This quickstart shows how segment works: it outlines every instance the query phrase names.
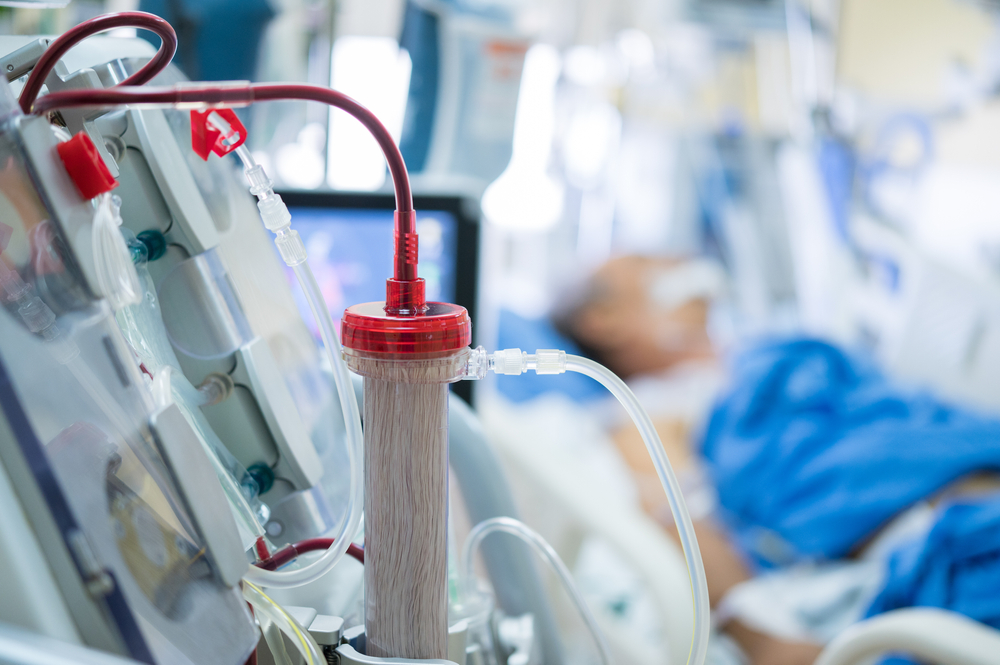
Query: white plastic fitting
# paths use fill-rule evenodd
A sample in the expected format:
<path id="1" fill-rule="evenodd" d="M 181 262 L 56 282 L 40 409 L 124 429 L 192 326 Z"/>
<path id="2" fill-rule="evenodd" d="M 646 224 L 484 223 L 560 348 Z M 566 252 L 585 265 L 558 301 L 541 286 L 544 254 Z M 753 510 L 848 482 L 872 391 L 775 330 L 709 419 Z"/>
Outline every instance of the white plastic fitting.
<path id="1" fill-rule="evenodd" d="M 567 363 L 566 355 L 565 351 L 549 349 L 538 349 L 535 354 L 535 364 L 534 368 L 537 374 L 561 374 L 566 371 Z"/>
<path id="2" fill-rule="evenodd" d="M 285 263 L 290 267 L 294 267 L 303 263 L 307 260 L 307 256 L 306 249 L 297 231 L 293 230 L 279 231 L 275 237 L 274 241 Z"/>
<path id="3" fill-rule="evenodd" d="M 467 362 L 465 374 L 462 378 L 468 380 L 481 380 L 489 373 L 491 360 L 483 346 L 479 346 L 470 350 Z"/>
<path id="4" fill-rule="evenodd" d="M 271 190 L 273 184 L 260 164 L 253 163 L 252 165 L 246 165 L 244 171 L 246 177 L 249 183 L 249 188 L 252 195 L 258 196 Z"/>
<path id="5" fill-rule="evenodd" d="M 274 241 L 285 263 L 292 268 L 306 262 L 307 256 L 303 241 L 297 232 L 291 228 L 291 214 L 281 197 L 272 190 L 273 183 L 260 165 L 255 162 L 244 145 L 236 150 L 244 163 L 244 172 L 249 184 L 250 192 L 258 198 L 257 206 L 264 226 L 275 235 Z"/>
<path id="6" fill-rule="evenodd" d="M 560 374 L 565 372 L 567 367 L 567 357 L 565 351 L 550 349 L 539 349 L 533 355 L 515 348 L 498 351 L 489 356 L 489 369 L 500 375 L 519 375 L 533 369 L 538 374 Z"/>
<path id="7" fill-rule="evenodd" d="M 496 351 L 490 358 L 490 367 L 496 374 L 503 375 L 519 375 L 527 371 L 527 362 L 528 354 L 517 348 Z"/>
<path id="8" fill-rule="evenodd" d="M 260 194 L 270 193 L 259 200 L 257 205 L 260 212 L 261 218 L 266 228 L 271 231 L 276 233 L 282 229 L 288 228 L 291 223 L 291 215 L 280 196 L 270 191 L 270 182 L 265 190 L 260 192 Z M 260 195 L 252 191 L 256 195 Z"/>

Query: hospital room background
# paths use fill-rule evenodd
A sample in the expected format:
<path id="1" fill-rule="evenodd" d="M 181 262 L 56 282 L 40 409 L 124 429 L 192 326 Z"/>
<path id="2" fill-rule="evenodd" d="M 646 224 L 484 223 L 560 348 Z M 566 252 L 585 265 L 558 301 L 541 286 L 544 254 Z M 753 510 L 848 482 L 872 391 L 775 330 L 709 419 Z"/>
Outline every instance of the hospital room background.
<path id="1" fill-rule="evenodd" d="M 906 607 L 946 608 L 1000 631 L 1000 317 L 1000 2 L 979 0 L 75 0 L 58 8 L 0 8 L 0 35 L 56 34 L 105 11 L 143 10 L 167 18 L 180 36 L 174 63 L 191 79 L 302 82 L 334 87 L 372 109 L 398 141 L 418 198 L 421 264 L 429 299 L 460 303 L 473 317 L 473 344 L 490 349 L 559 349 L 592 357 L 624 377 L 654 421 L 695 521 L 714 614 L 710 664 L 807 665 L 856 622 Z M 530 375 L 454 384 L 478 416 L 510 482 L 521 518 L 546 538 L 565 561 L 620 664 L 649 665 L 686 662 L 690 608 L 673 601 L 688 581 L 672 518 L 636 427 L 600 384 L 580 374 Z M 389 261 L 380 251 L 391 224 L 391 180 L 377 145 L 360 124 L 340 111 L 289 101 L 239 109 L 251 152 L 286 198 L 335 321 L 353 303 L 379 299 Z M 585 626 L 554 574 L 543 575 L 569 663 L 601 663 Z M 450 528 L 463 535 L 474 525 L 453 498 Z M 292 289 L 308 322 L 306 297 Z M 111 36 L 136 37 L 135 29 L 121 28 Z"/>

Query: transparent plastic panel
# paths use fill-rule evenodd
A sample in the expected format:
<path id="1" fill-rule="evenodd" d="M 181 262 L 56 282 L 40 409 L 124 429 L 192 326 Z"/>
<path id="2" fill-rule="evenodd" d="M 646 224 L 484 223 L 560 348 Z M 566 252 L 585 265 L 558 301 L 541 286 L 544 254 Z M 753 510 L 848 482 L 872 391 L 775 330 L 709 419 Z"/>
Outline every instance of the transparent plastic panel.
<path id="1" fill-rule="evenodd" d="M 55 333 L 52 327 L 56 313 L 86 307 L 88 302 L 73 257 L 69 256 L 54 224 L 34 188 L 32 180 L 18 154 L 16 143 L 10 133 L 0 133 L 0 254 L 0 292 L 4 305 L 26 329 L 50 339 Z"/>
<path id="2" fill-rule="evenodd" d="M 253 336 L 225 268 L 214 249 L 180 262 L 162 280 L 157 289 L 169 338 L 176 348 L 193 357 L 203 359 L 219 358 L 231 354 L 250 340 Z"/>
<path id="3" fill-rule="evenodd" d="M 180 364 L 169 341 L 156 292 L 144 258 L 144 251 L 139 251 L 136 267 L 143 293 L 140 302 L 116 312 L 116 320 L 132 351 L 137 357 L 144 371 L 166 383 L 161 400 L 176 403 L 196 433 L 214 465 L 232 510 L 245 547 L 249 548 L 264 531 L 261 524 L 266 521 L 270 510 L 258 500 L 259 487 L 247 471 L 227 449 L 212 429 L 199 407 L 203 403 L 197 390 L 182 373 Z M 132 244 L 133 248 L 144 249 L 137 241 Z"/>
<path id="4" fill-rule="evenodd" d="M 69 509 L 56 520 L 72 523 L 93 552 L 96 566 L 109 572 L 113 580 L 107 593 L 108 612 L 123 633 L 140 631 L 137 644 L 150 650 L 159 663 L 243 663 L 256 641 L 256 632 L 238 591 L 221 586 L 205 555 L 205 545 L 192 523 L 179 490 L 154 445 L 147 426 L 154 404 L 141 372 L 106 303 L 89 300 L 70 256 L 20 157 L 13 132 L 0 133 L 0 364 L 19 408 L 25 413 L 32 436 L 18 440 L 34 471 L 55 479 L 55 489 Z"/>

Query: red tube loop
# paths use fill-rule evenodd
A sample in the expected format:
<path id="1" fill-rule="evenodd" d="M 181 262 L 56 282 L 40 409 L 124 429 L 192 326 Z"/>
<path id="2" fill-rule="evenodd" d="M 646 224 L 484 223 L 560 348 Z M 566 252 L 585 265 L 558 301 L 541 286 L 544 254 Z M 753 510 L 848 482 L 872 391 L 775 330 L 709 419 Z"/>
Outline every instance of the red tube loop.
<path id="1" fill-rule="evenodd" d="M 334 542 L 334 538 L 311 538 L 287 546 L 277 551 L 272 555 L 255 563 L 256 566 L 267 570 L 275 570 L 298 557 L 302 554 L 308 552 L 326 550 L 330 548 Z M 364 565 L 364 549 L 352 543 L 348 547 L 347 553 Z"/>
<path id="2" fill-rule="evenodd" d="M 94 34 L 121 27 L 131 27 L 144 29 L 155 33 L 161 38 L 161 45 L 155 55 L 137 72 L 123 81 L 119 86 L 135 86 L 145 84 L 157 75 L 170 63 L 177 49 L 177 39 L 175 31 L 167 21 L 155 15 L 143 12 L 123 12 L 99 16 L 83 22 L 67 31 L 54 40 L 39 59 L 32 71 L 21 93 L 19 103 L 24 113 L 29 113 L 46 79 L 59 60 L 75 45 Z"/>
<path id="3" fill-rule="evenodd" d="M 370 131 L 383 151 L 394 184 L 397 210 L 395 221 L 397 238 L 402 238 L 403 251 L 399 252 L 400 242 L 396 245 L 395 279 L 402 281 L 416 280 L 416 228 L 412 196 L 406 165 L 390 133 L 372 112 L 351 98 L 332 89 L 303 84 L 249 84 L 240 86 L 217 84 L 170 88 L 125 89 L 119 86 L 102 90 L 75 90 L 50 93 L 38 99 L 33 106 L 33 113 L 44 113 L 58 108 L 115 106 L 131 104 L 144 104 L 165 106 L 201 104 L 216 106 L 247 105 L 255 101 L 282 100 L 294 99 L 320 102 L 343 110 L 357 119 Z"/>
<path id="4" fill-rule="evenodd" d="M 331 89 L 304 84 L 255 84 L 251 86 L 256 101 L 297 99 L 311 101 L 318 101 L 343 110 L 361 122 L 377 141 L 385 156 L 395 189 L 397 210 L 400 213 L 413 211 L 412 195 L 406 165 L 398 148 L 390 133 L 372 112 L 348 96 Z M 397 228 L 398 232 L 415 232 L 415 226 L 411 228 Z"/>

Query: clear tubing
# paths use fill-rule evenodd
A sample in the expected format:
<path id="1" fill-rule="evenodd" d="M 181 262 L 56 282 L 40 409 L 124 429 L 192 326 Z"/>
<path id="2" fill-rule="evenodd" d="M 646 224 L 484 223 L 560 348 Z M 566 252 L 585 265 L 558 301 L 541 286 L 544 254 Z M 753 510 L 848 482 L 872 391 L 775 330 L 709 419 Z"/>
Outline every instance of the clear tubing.
<path id="1" fill-rule="evenodd" d="M 360 527 L 363 510 L 362 464 L 364 449 L 360 412 L 348 369 L 343 357 L 343 351 L 335 332 L 335 325 L 307 259 L 305 249 L 298 234 L 290 228 L 290 214 L 278 195 L 274 193 L 269 180 L 244 144 L 235 150 L 243 162 L 245 174 L 251 185 L 250 190 L 259 200 L 258 205 L 264 225 L 275 234 L 275 242 L 284 260 L 293 270 L 306 298 L 315 321 L 319 327 L 338 393 L 347 433 L 347 448 L 349 472 L 349 501 L 346 513 L 342 518 L 331 546 L 314 562 L 301 568 L 290 570 L 270 571 L 252 565 L 243 578 L 264 586 L 275 588 L 290 588 L 306 585 L 316 580 L 333 568 L 344 556 Z"/>
<path id="2" fill-rule="evenodd" d="M 347 432 L 348 463 L 350 470 L 350 498 L 347 512 L 342 519 L 331 546 L 319 559 L 308 565 L 294 570 L 268 571 L 252 565 L 244 577 L 260 585 L 278 588 L 289 588 L 310 584 L 334 567 L 343 557 L 359 529 L 362 515 L 363 497 L 362 473 L 363 441 L 359 409 L 347 367 L 343 359 L 341 346 L 334 332 L 332 319 L 314 276 L 307 262 L 292 266 L 305 295 L 315 319 L 320 328 L 325 350 L 330 361 L 344 416 Z"/>
<path id="3" fill-rule="evenodd" d="M 466 540 L 462 553 L 464 581 L 467 595 L 472 591 L 472 581 L 474 577 L 474 555 L 479 545 L 488 535 L 498 532 L 508 533 L 517 537 L 527 544 L 549 565 L 559 578 L 585 623 L 598 647 L 602 664 L 612 665 L 613 661 L 610 649 L 594 617 L 574 582 L 571 574 L 557 553 L 542 536 L 518 520 L 507 517 L 495 517 L 482 521 L 472 529 Z"/>
<path id="4" fill-rule="evenodd" d="M 264 593 L 259 587 L 244 579 L 242 584 L 244 599 L 252 605 L 259 618 L 264 618 L 271 622 L 288 637 L 290 641 L 304 658 L 306 665 L 326 665 L 327 662 L 318 644 L 308 631 L 303 627 L 279 605 Z"/>
<path id="5" fill-rule="evenodd" d="M 703 665 L 707 655 L 710 626 L 710 606 L 705 571 L 693 525 L 678 482 L 652 421 L 633 393 L 621 379 L 602 365 L 583 357 L 572 355 L 566 355 L 565 369 L 588 376 L 602 384 L 618 399 L 638 428 L 653 462 L 669 503 L 672 515 L 678 530 L 681 545 L 685 558 L 692 587 L 694 622 L 692 644 L 688 660 L 688 665 Z"/>
<path id="6" fill-rule="evenodd" d="M 97 208 L 93 219 L 91 239 L 93 251 L 94 265 L 98 283 L 113 310 L 117 311 L 140 302 L 142 291 L 130 253 L 119 228 L 122 222 L 120 215 L 120 200 L 105 192 L 97 200 Z"/>
<path id="7" fill-rule="evenodd" d="M 260 628 L 275 665 L 295 665 L 286 650 L 284 637 L 277 625 L 266 617 L 262 615 L 258 617 Z"/>
<path id="8" fill-rule="evenodd" d="M 165 407 L 174 401 L 174 391 L 178 394 L 187 405 L 199 407 L 208 404 L 211 400 L 211 395 L 196 388 L 187 380 L 179 381 L 174 381 L 172 376 L 176 373 L 181 374 L 172 366 L 167 365 L 158 371 L 152 385 L 153 398 L 158 407 Z"/>

